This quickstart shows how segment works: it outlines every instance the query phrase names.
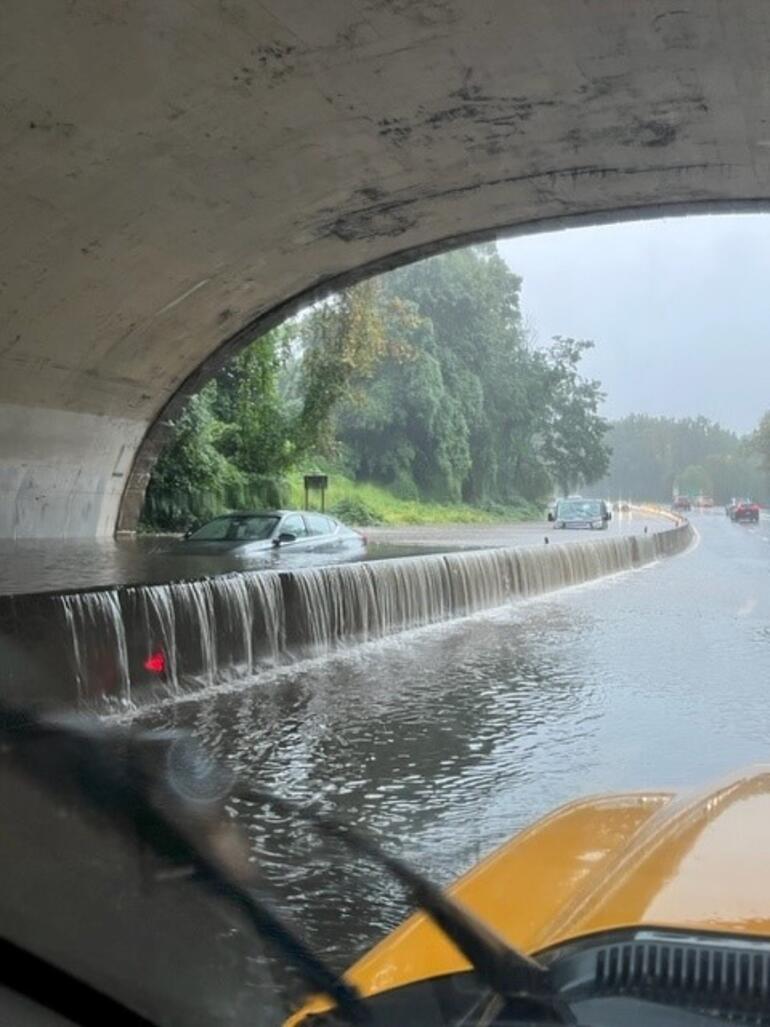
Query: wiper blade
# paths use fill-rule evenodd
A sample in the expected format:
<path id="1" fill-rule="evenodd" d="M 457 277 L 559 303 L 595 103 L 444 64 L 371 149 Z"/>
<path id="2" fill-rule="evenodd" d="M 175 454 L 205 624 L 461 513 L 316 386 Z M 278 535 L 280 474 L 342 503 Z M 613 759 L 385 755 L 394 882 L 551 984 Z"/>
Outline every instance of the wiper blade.
<path id="1" fill-rule="evenodd" d="M 539 1021 L 560 1024 L 573 1024 L 574 1019 L 554 986 L 548 969 L 537 961 L 511 946 L 479 918 L 402 860 L 387 853 L 371 838 L 353 826 L 332 816 L 320 814 L 295 802 L 262 790 L 235 786 L 231 793 L 233 797 L 252 803 L 268 804 L 281 811 L 312 823 L 322 835 L 341 842 L 348 848 L 384 867 L 404 886 L 415 904 L 423 910 L 466 958 L 480 978 L 508 1005 L 513 1003 L 534 1011 Z"/>
<path id="2" fill-rule="evenodd" d="M 259 935 L 267 938 L 298 971 L 312 991 L 326 993 L 353 1024 L 367 1021 L 368 1013 L 355 989 L 337 975 L 273 912 L 252 894 L 245 883 L 252 870 L 233 851 L 232 824 L 226 832 L 220 822 L 212 821 L 210 808 L 204 818 L 168 789 L 159 789 L 159 774 L 151 758 L 158 747 L 180 737 L 179 733 L 141 732 L 107 727 L 83 717 L 39 715 L 0 703 L 0 737 L 6 754 L 24 774 L 48 791 L 81 801 L 174 866 L 184 865 L 217 900 L 228 902 Z"/>

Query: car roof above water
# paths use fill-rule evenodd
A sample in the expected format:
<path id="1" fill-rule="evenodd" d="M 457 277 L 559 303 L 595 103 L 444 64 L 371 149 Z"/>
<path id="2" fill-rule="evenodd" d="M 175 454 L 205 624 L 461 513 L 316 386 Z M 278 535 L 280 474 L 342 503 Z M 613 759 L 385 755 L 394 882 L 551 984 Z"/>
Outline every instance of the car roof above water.
<path id="1" fill-rule="evenodd" d="M 255 510 L 233 511 L 229 513 L 217 515 L 214 519 L 226 518 L 231 517 L 235 518 L 246 517 L 265 517 L 269 516 L 280 517 L 288 515 L 319 515 L 335 520 L 330 514 L 320 511 L 310 511 L 298 509 L 270 509 L 266 510 Z"/>

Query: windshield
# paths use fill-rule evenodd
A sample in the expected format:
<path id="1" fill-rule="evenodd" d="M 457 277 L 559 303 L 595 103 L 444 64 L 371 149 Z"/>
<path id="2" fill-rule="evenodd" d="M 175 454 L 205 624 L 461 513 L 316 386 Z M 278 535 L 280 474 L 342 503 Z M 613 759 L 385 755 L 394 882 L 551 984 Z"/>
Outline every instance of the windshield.
<path id="1" fill-rule="evenodd" d="M 0 738 L 0 1027 L 12 1022 L 4 998 L 26 978 L 50 994 L 57 967 L 163 1027 L 278 1027 L 316 994 L 355 1009 L 356 995 L 398 989 L 425 1016 L 458 1009 L 449 991 L 470 986 L 479 1004 L 459 1015 L 489 1026 L 529 1002 L 532 1023 L 564 1020 L 544 968 L 550 953 L 598 933 L 665 930 L 735 936 L 723 951 L 609 940 L 590 973 L 615 983 L 677 978 L 685 1011 L 696 968 L 748 1004 L 757 980 L 770 1004 L 770 800 L 770 708 L 770 2 L 680 3 L 433 0 L 171 0 L 5 2 L 0 33 L 4 125 L 0 183 L 0 712 L 7 703 L 7 739 Z M 91 726 L 58 745 L 37 721 L 34 746 L 13 733 L 31 715 Z M 467 918 L 432 904 L 430 885 L 455 897 Z M 352 838 L 371 838 L 391 862 Z M 78 1026 L 79 1010 L 53 1012 Z"/>
<path id="2" fill-rule="evenodd" d="M 194 541 L 251 541 L 264 540 L 271 537 L 279 521 L 278 516 L 264 515 L 251 515 L 247 516 L 222 517 L 214 519 L 193 532 L 188 538 Z"/>
<path id="3" fill-rule="evenodd" d="M 590 500 L 568 500 L 558 504 L 557 516 L 561 519 L 566 519 L 597 518 L 602 516 L 603 508 L 600 501 Z"/>

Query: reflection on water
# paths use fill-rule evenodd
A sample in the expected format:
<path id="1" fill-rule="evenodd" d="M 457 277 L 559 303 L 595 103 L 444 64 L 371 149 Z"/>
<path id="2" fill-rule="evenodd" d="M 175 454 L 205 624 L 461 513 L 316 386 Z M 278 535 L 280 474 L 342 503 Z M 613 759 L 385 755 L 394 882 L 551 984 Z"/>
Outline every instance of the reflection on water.
<path id="1" fill-rule="evenodd" d="M 695 551 L 643 570 L 456 623 L 415 632 L 275 673 L 240 691 L 187 699 L 143 715 L 146 723 L 186 725 L 243 777 L 288 796 L 313 802 L 373 831 L 388 845 L 442 883 L 452 878 L 535 816 L 579 794 L 602 790 L 691 784 L 745 763 L 767 758 L 770 747 L 770 710 L 765 695 L 770 643 L 770 601 L 766 582 L 770 549 L 760 533 L 717 518 L 701 524 L 703 541 Z M 237 810 L 251 837 L 256 861 L 280 904 L 340 967 L 405 915 L 401 893 L 381 873 L 355 865 L 347 855 L 323 852 L 305 830 L 268 811 L 242 805 Z"/>
<path id="2" fill-rule="evenodd" d="M 0 595 L 9 594 L 82 590 L 132 584 L 152 584 L 199 579 L 235 571 L 270 569 L 287 570 L 367 559 L 372 560 L 445 551 L 453 547 L 404 546 L 387 543 L 371 543 L 365 551 L 296 552 L 272 550 L 249 556 L 234 554 L 201 555 L 188 553 L 175 537 L 137 536 L 124 538 L 0 541 Z"/>

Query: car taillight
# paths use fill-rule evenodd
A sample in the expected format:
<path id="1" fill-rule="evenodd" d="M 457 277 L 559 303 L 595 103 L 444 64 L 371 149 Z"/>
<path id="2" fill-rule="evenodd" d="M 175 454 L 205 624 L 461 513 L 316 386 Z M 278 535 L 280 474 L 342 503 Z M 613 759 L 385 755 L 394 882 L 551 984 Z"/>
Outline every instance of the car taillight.
<path id="1" fill-rule="evenodd" d="M 144 662 L 144 668 L 152 673 L 161 674 L 166 670 L 166 660 L 165 653 L 159 649 L 152 653 Z"/>

